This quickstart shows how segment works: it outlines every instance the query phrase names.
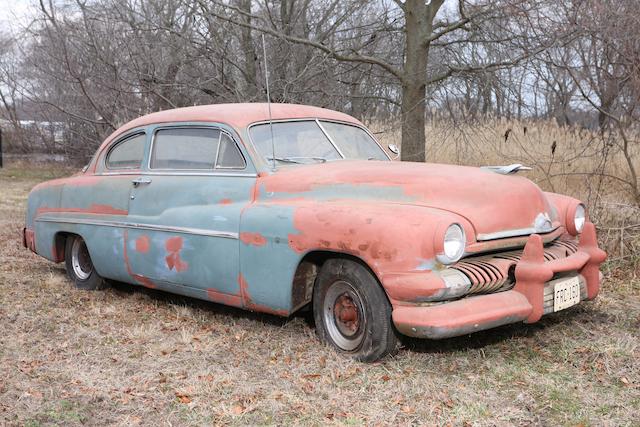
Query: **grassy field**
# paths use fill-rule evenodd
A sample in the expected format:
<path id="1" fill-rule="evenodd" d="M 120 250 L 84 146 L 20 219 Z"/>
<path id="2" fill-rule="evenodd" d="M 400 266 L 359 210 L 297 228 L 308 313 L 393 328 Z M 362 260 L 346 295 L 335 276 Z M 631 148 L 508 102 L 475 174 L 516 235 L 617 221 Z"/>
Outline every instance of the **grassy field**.
<path id="1" fill-rule="evenodd" d="M 398 355 L 373 365 L 356 363 L 340 356 L 318 342 L 308 318 L 302 315 L 287 319 L 257 315 L 209 303 L 121 284 L 105 291 L 89 292 L 73 289 L 63 269 L 22 249 L 20 237 L 27 193 L 34 184 L 67 171 L 39 168 L 12 167 L 0 170 L 0 425 L 100 425 L 305 424 L 531 425 L 638 425 L 640 406 L 640 280 L 638 274 L 608 265 L 605 269 L 606 281 L 599 299 L 547 317 L 533 325 L 518 324 L 441 342 L 406 341 Z"/>

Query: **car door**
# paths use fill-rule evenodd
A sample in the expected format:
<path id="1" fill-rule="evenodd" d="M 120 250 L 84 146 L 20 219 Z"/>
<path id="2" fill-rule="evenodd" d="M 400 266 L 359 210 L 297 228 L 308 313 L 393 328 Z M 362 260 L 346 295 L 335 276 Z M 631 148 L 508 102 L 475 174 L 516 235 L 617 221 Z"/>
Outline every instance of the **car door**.
<path id="1" fill-rule="evenodd" d="M 129 220 L 138 225 L 128 232 L 128 257 L 134 277 L 144 285 L 165 287 L 169 290 L 201 298 L 219 300 L 232 305 L 242 305 L 238 281 L 239 267 L 239 223 L 241 210 L 250 201 L 257 174 L 246 161 L 244 155 L 229 133 L 216 126 L 201 125 L 159 126 L 154 129 L 148 162 L 131 194 Z"/>

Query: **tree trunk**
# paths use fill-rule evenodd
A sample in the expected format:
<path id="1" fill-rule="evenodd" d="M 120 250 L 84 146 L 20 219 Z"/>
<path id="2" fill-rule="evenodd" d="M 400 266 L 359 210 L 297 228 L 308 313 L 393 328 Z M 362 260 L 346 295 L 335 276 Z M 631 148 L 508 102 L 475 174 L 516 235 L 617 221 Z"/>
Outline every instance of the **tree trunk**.
<path id="1" fill-rule="evenodd" d="M 257 67 L 257 58 L 252 39 L 252 29 L 248 26 L 242 28 L 240 37 L 241 47 L 244 57 L 244 78 L 245 82 L 244 92 L 247 97 L 252 100 L 256 99 L 258 94 L 256 77 Z M 238 0 L 238 7 L 247 14 L 243 19 L 249 26 L 251 23 L 251 0 Z"/>
<path id="2" fill-rule="evenodd" d="M 406 161 L 424 162 L 426 160 L 425 116 L 426 108 L 425 101 L 429 44 L 428 38 L 432 31 L 432 21 L 442 2 L 437 1 L 425 4 L 424 0 L 408 0 L 404 3 L 405 21 L 405 50 L 404 71 L 402 85 L 401 115 L 402 119 L 401 160 Z"/>
<path id="3" fill-rule="evenodd" d="M 401 112 L 402 116 L 401 161 L 408 161 L 423 162 L 426 160 L 425 151 L 426 147 L 425 124 L 425 114 L 426 110 L 424 98 L 426 87 L 425 82 L 418 79 L 412 79 L 403 84 L 402 89 L 402 95 Z"/>

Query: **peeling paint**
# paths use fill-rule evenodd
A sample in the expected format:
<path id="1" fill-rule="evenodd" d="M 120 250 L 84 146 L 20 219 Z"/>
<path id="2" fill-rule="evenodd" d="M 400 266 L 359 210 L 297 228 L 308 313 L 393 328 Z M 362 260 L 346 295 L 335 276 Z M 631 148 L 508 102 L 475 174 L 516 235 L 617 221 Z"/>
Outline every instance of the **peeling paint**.
<path id="1" fill-rule="evenodd" d="M 123 234 L 123 256 L 127 273 L 129 274 L 134 281 L 146 287 L 153 289 L 157 288 L 157 285 L 150 279 L 142 275 L 137 274 L 133 272 L 130 264 L 127 247 L 128 245 L 128 232 L 126 229 Z"/>
<path id="2" fill-rule="evenodd" d="M 100 204 L 92 204 L 87 208 L 64 207 L 54 208 L 43 206 L 38 208 L 36 212 L 36 217 L 40 216 L 47 213 L 78 213 L 82 214 L 105 215 L 127 215 L 128 211 L 123 209 L 119 209 L 112 206 Z"/>
<path id="3" fill-rule="evenodd" d="M 165 247 L 168 254 L 165 258 L 166 264 L 170 271 L 171 270 L 175 269 L 176 272 L 182 272 L 188 270 L 188 263 L 187 263 L 181 259 L 180 252 L 183 246 L 183 238 L 178 236 L 167 239 Z"/>
<path id="4" fill-rule="evenodd" d="M 259 233 L 255 232 L 241 232 L 239 236 L 240 239 L 244 244 L 256 246 L 265 246 L 267 242 L 265 237 Z"/>
<path id="5" fill-rule="evenodd" d="M 148 236 L 144 235 L 140 236 L 136 239 L 136 251 L 140 253 L 147 253 L 149 252 L 150 244 L 150 240 Z"/>

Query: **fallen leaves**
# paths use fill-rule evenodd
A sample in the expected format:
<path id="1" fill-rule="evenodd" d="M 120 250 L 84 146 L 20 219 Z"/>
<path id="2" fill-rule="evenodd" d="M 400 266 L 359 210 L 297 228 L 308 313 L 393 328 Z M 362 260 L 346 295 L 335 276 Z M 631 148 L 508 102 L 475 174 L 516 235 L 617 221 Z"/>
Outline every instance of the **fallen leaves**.
<path id="1" fill-rule="evenodd" d="M 182 392 L 175 392 L 175 395 L 179 402 L 184 404 L 188 404 L 192 402 L 192 400 L 190 396 L 189 395 Z"/>

